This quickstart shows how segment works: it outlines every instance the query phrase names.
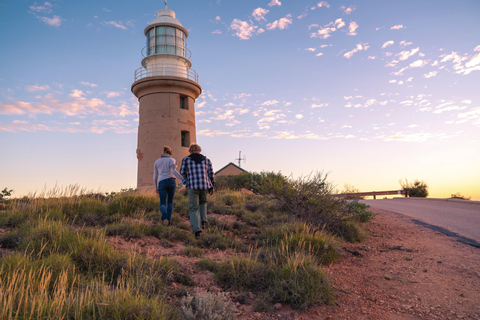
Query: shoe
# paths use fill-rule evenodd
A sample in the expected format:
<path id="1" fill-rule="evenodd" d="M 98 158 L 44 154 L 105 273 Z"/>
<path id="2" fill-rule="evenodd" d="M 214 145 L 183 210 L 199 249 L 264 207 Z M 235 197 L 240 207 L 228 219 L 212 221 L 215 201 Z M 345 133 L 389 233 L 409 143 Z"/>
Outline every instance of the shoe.
<path id="1" fill-rule="evenodd" d="M 197 231 L 196 233 L 195 231 L 195 238 L 199 239 L 200 237 L 201 231 Z"/>
<path id="2" fill-rule="evenodd" d="M 166 218 L 164 221 L 163 219 L 163 224 L 164 226 L 168 226 L 169 222 Z"/>
<path id="3" fill-rule="evenodd" d="M 202 229 L 205 228 L 206 221 L 202 221 L 201 223 L 202 227 Z"/>

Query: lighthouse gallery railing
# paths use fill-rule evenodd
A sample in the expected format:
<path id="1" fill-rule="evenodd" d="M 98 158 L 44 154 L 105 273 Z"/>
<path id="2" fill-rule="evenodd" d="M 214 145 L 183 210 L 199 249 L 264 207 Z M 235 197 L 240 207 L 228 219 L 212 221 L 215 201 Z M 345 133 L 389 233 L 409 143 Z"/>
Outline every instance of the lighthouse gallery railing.
<path id="1" fill-rule="evenodd" d="M 198 83 L 198 75 L 196 71 L 192 69 L 186 68 L 181 66 L 165 65 L 155 66 L 150 66 L 147 68 L 141 67 L 135 71 L 135 81 L 148 77 L 161 76 L 172 76 L 184 78 L 194 81 Z"/>

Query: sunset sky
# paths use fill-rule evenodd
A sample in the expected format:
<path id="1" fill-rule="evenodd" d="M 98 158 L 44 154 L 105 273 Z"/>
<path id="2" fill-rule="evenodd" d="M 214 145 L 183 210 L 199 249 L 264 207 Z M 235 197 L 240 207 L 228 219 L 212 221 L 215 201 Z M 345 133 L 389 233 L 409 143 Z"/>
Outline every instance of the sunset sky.
<path id="1" fill-rule="evenodd" d="M 246 159 L 241 166 L 248 171 L 280 171 L 287 176 L 298 177 L 321 171 L 329 174 L 329 180 L 341 191 L 346 183 L 362 191 L 396 190 L 400 188 L 399 180 L 424 180 L 430 186 L 430 197 L 445 198 L 456 192 L 480 201 L 480 0 L 326 1 L 294 0 L 237 1 L 221 0 L 169 0 L 168 5 L 189 33 L 187 45 L 192 54 L 192 68 L 197 71 L 203 92 L 196 102 L 197 140 L 217 170 L 238 158 L 239 150 Z M 144 29 L 165 6 L 161 0 L 55 1 L 6 0 L 0 3 L 0 188 L 9 187 L 17 197 L 46 188 L 76 184 L 91 190 L 113 191 L 136 186 L 138 101 L 130 90 L 135 70 L 141 66 L 141 51 L 145 45 Z"/>

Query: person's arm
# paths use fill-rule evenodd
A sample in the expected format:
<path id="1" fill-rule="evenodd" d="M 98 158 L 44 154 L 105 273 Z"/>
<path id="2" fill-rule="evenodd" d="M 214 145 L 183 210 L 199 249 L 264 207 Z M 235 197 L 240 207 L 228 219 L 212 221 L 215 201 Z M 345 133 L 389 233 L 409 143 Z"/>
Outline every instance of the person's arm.
<path id="1" fill-rule="evenodd" d="M 184 180 L 184 178 L 176 169 L 176 163 L 174 159 L 171 160 L 173 160 L 170 165 L 170 170 L 171 172 L 174 176 L 182 181 Z"/>
<path id="2" fill-rule="evenodd" d="M 182 175 L 186 180 L 188 177 L 188 175 L 186 165 L 187 167 L 186 162 L 185 158 L 186 160 L 186 158 L 185 157 L 182 161 L 181 167 L 180 170 L 180 175 Z"/>
<path id="3" fill-rule="evenodd" d="M 209 190 L 209 194 L 212 195 L 213 195 L 214 191 L 215 182 L 214 178 L 213 167 L 211 162 L 208 158 L 207 167 L 207 174 L 209 179 L 210 179 L 212 186 L 213 187 Z"/>
<path id="4" fill-rule="evenodd" d="M 156 163 L 155 161 L 154 168 L 154 174 L 153 178 L 156 191 L 158 191 L 158 186 L 157 182 L 158 176 L 158 170 L 156 164 Z"/>

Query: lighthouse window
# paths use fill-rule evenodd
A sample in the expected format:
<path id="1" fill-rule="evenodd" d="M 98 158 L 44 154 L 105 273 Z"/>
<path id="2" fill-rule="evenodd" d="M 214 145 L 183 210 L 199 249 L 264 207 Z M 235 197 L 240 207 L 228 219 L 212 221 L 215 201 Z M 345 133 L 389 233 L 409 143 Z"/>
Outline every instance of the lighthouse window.
<path id="1" fill-rule="evenodd" d="M 167 35 L 166 38 L 166 43 L 169 44 L 173 44 L 171 45 L 175 44 L 175 38 L 172 36 Z"/>
<path id="2" fill-rule="evenodd" d="M 190 143 L 190 133 L 187 131 L 181 131 L 181 143 L 182 147 L 189 147 Z"/>
<path id="3" fill-rule="evenodd" d="M 156 27 L 156 34 L 159 35 L 164 35 L 165 33 L 165 27 L 163 26 L 158 26 L 160 27 Z"/>
<path id="4" fill-rule="evenodd" d="M 180 107 L 181 109 L 185 109 L 188 110 L 188 97 L 183 95 L 180 95 Z"/>
<path id="5" fill-rule="evenodd" d="M 161 36 L 157 36 L 156 39 L 156 43 L 157 45 L 162 44 L 166 43 L 165 42 L 165 36 L 163 35 L 159 35 Z"/>
<path id="6" fill-rule="evenodd" d="M 175 47 L 171 45 L 170 45 L 166 47 L 167 51 L 166 53 L 169 54 L 175 54 Z"/>

